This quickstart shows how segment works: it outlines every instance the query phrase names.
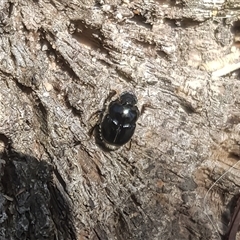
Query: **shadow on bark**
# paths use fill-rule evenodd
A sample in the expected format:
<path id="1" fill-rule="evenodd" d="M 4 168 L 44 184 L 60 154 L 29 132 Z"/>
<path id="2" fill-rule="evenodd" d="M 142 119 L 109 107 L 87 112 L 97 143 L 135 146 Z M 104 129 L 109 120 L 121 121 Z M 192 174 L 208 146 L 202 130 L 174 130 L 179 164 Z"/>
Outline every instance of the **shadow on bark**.
<path id="1" fill-rule="evenodd" d="M 27 155 L 9 149 L 5 152 L 0 153 L 1 157 L 0 166 L 1 170 L 0 213 L 0 239 L 19 239 L 23 240 L 28 239 L 76 239 L 75 230 L 72 223 L 72 218 L 69 205 L 64 195 L 53 182 L 53 167 L 44 161 L 39 161 L 34 157 Z"/>

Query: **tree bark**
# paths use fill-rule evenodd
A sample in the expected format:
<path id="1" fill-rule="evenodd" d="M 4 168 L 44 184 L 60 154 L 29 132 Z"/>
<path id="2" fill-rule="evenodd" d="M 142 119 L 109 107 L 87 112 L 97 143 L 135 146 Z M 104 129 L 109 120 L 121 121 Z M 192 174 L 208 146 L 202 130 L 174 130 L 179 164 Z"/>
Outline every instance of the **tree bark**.
<path id="1" fill-rule="evenodd" d="M 0 138 L 1 142 L 0 227 L 0 239 L 120 239 L 148 240 L 161 239 L 177 240 L 186 239 L 223 239 L 239 196 L 239 181 L 240 132 L 239 59 L 239 3 L 235 1 L 168 0 L 162 1 L 116 1 L 81 1 L 33 0 L 20 1 L 0 0 Z M 99 117 L 96 113 L 104 108 L 104 103 L 112 89 L 117 92 L 115 99 L 125 91 L 134 92 L 138 99 L 138 107 L 146 106 L 137 123 L 136 130 L 131 142 L 114 151 L 106 151 L 99 146 L 94 136 L 89 135 L 89 131 L 98 123 Z"/>

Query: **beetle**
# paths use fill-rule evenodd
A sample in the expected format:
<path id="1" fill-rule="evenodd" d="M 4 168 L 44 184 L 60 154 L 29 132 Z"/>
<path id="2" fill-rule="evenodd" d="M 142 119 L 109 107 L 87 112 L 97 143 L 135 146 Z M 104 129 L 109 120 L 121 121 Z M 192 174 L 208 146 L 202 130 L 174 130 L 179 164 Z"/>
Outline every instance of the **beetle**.
<path id="1" fill-rule="evenodd" d="M 100 139 L 103 144 L 107 149 L 111 150 L 115 150 L 122 146 L 128 142 L 129 142 L 133 135 L 136 127 L 136 123 L 140 114 L 137 105 L 136 107 L 137 102 L 137 98 L 134 93 L 130 92 L 123 92 L 119 97 L 119 98 L 114 101 L 110 102 L 107 110 L 103 116 L 99 124 L 99 131 Z"/>

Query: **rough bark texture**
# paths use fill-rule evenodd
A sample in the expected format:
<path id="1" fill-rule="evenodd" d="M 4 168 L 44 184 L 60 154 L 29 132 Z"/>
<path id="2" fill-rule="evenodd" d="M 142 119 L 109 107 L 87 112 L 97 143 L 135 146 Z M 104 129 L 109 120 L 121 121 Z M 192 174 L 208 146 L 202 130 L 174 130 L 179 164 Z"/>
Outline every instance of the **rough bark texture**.
<path id="1" fill-rule="evenodd" d="M 240 23 L 238 19 L 240 3 L 236 1 L 167 0 L 163 1 L 139 0 L 135 1 L 47 0 L 0 0 L 0 120 L 1 157 L 0 212 L 0 239 L 94 239 L 145 240 L 220 239 L 227 231 L 227 227 L 239 196 L 239 163 L 211 187 L 215 181 L 240 158 L 240 112 L 239 71 L 220 77 L 214 77 L 208 73 L 224 66 L 225 55 L 238 54 L 239 30 Z M 111 89 L 120 94 L 125 91 L 134 91 L 138 98 L 138 106 L 149 105 L 139 119 L 129 150 L 129 143 L 116 151 L 104 151 L 97 145 L 94 137 L 89 136 L 89 131 L 97 121 L 93 114 L 101 109 Z"/>

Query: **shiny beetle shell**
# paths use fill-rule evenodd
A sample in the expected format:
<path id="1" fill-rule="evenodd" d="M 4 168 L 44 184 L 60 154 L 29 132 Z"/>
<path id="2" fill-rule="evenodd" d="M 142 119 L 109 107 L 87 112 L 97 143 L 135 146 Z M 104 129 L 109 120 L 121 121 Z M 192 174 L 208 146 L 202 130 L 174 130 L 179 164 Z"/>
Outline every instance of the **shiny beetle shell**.
<path id="1" fill-rule="evenodd" d="M 108 109 L 99 126 L 99 130 L 101 140 L 105 147 L 109 149 L 114 150 L 120 147 L 128 142 L 132 137 L 134 133 L 136 126 L 136 122 L 139 116 L 139 111 L 136 105 L 137 103 L 137 98 L 133 93 L 125 92 L 116 100 L 110 103 Z"/>

